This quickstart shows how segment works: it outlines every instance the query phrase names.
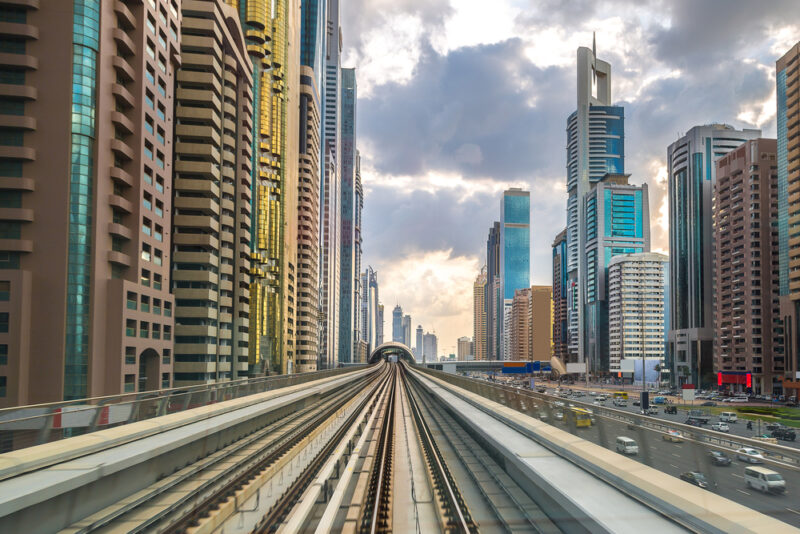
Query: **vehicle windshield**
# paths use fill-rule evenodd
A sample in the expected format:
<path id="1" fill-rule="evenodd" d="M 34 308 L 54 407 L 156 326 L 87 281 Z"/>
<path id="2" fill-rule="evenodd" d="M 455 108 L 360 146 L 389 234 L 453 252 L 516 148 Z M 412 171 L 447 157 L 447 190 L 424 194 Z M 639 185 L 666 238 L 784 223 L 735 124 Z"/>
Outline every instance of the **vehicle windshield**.
<path id="1" fill-rule="evenodd" d="M 766 475 L 766 479 L 769 481 L 782 481 L 783 477 L 779 474 L 775 473 L 771 474 Z"/>

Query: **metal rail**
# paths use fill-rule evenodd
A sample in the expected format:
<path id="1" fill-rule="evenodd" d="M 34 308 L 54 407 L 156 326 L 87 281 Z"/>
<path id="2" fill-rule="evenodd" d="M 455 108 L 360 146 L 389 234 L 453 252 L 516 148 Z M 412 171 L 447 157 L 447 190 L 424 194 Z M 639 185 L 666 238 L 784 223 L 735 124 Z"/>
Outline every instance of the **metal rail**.
<path id="1" fill-rule="evenodd" d="M 129 532 L 145 532 L 166 521 L 171 531 L 178 532 L 185 530 L 250 477 L 252 473 L 265 468 L 279 458 L 296 443 L 312 428 L 331 415 L 356 391 L 362 388 L 363 381 L 371 379 L 368 375 L 327 399 L 321 405 L 313 405 L 298 412 L 290 413 L 253 434 L 242 439 L 183 469 L 171 477 L 157 483 L 151 489 L 121 508 L 116 509 L 86 525 L 82 525 L 78 532 L 88 533 L 110 525 L 136 510 L 183 484 L 190 483 L 206 472 L 211 472 L 226 460 L 250 447 L 254 449 L 254 453 L 248 455 L 243 462 L 222 470 L 204 484 L 187 492 L 177 501 L 133 527 L 126 527 Z M 182 513 L 186 507 L 191 507 L 190 513 Z M 178 515 L 170 523 L 168 518 Z"/>
<path id="2" fill-rule="evenodd" d="M 477 528 L 454 481 L 423 417 L 415 399 L 410 390 L 405 370 L 401 371 L 413 417 L 435 481 L 441 491 L 440 495 L 443 499 L 446 510 L 450 515 L 450 523 L 446 526 L 456 532 L 467 533 L 476 532 Z"/>
<path id="3" fill-rule="evenodd" d="M 371 488 L 367 501 L 369 505 L 366 509 L 372 508 L 372 512 L 364 514 L 361 531 L 373 534 L 390 531 L 391 514 L 387 512 L 391 507 L 391 488 L 392 458 L 394 435 L 394 419 L 397 375 L 396 366 L 393 366 L 392 380 L 388 396 L 380 433 L 380 448 L 378 452 L 378 457 L 373 474 Z"/>
<path id="4" fill-rule="evenodd" d="M 303 471 L 295 482 L 271 508 L 253 531 L 260 534 L 276 531 L 284 519 L 289 513 L 297 501 L 302 495 L 309 483 L 313 481 L 317 473 L 328 457 L 347 433 L 351 426 L 359 420 L 360 408 L 370 401 L 368 395 L 353 412 L 307 467 Z M 380 387 L 384 387 L 390 378 L 384 377 Z"/>
<path id="5" fill-rule="evenodd" d="M 506 472 L 503 467 L 496 462 L 488 451 L 489 447 L 485 441 L 467 431 L 458 420 L 459 414 L 439 402 L 416 377 L 413 377 L 414 389 L 422 401 L 423 409 L 431 415 L 427 419 L 437 426 L 441 434 L 450 446 L 474 484 L 497 519 L 497 524 L 503 525 L 507 532 L 532 532 L 554 534 L 562 532 L 539 505 Z"/>

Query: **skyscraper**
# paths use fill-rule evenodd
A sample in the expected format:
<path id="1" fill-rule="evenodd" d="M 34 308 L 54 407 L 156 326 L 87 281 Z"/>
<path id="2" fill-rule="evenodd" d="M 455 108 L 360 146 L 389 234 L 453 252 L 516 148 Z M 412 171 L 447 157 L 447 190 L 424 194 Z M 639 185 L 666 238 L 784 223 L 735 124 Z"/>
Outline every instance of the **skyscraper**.
<path id="1" fill-rule="evenodd" d="M 403 313 L 401 305 L 396 305 L 393 310 L 392 319 L 392 341 L 402 343 L 404 339 L 403 334 Z"/>
<path id="2" fill-rule="evenodd" d="M 513 188 L 504 192 L 501 204 L 500 247 L 500 274 L 502 298 L 502 307 L 498 307 L 502 314 L 502 340 L 500 344 L 502 348 L 501 359 L 509 359 L 509 341 L 508 336 L 510 325 L 510 315 L 514 293 L 518 289 L 530 288 L 530 193 L 517 188 Z"/>
<path id="3" fill-rule="evenodd" d="M 377 274 L 369 265 L 366 270 L 361 276 L 361 285 L 363 288 L 363 294 L 361 299 L 360 314 L 360 323 L 358 326 L 360 333 L 360 338 L 367 343 L 368 349 L 371 353 L 379 344 L 378 339 L 379 301 Z"/>
<path id="4" fill-rule="evenodd" d="M 553 323 L 552 320 L 552 286 L 543 286 L 535 285 L 530 288 L 531 295 L 530 302 L 530 311 L 531 321 L 530 334 L 531 360 L 540 361 L 549 361 L 551 356 Z"/>
<path id="5" fill-rule="evenodd" d="M 379 303 L 378 306 L 377 318 L 376 335 L 376 342 L 377 346 L 383 345 L 384 341 L 384 305 Z"/>
<path id="6" fill-rule="evenodd" d="M 738 130 L 722 123 L 694 127 L 667 148 L 668 175 L 670 260 L 670 323 L 668 361 L 671 379 L 674 383 L 707 384 L 713 379 L 713 371 L 712 234 L 712 193 L 717 174 L 714 160 L 726 154 L 747 140 L 760 137 L 760 130 Z"/>
<path id="7" fill-rule="evenodd" d="M 144 2 L 135 10 L 116 10 L 113 1 L 77 0 L 53 3 L 21 2 L 0 5 L 7 47 L 0 60 L 4 81 L 0 97 L 5 121 L 0 168 L 3 219 L 0 223 L 0 289 L 5 297 L 0 306 L 3 327 L 0 338 L 4 359 L 0 379 L 5 395 L 0 400 L 0 407 L 47 402 L 169 387 L 172 368 L 173 298 L 169 291 L 173 121 L 173 101 L 179 44 L 180 12 L 167 12 L 160 18 L 158 9 Z"/>
<path id="8" fill-rule="evenodd" d="M 474 359 L 473 348 L 473 344 L 471 339 L 467 336 L 463 336 L 457 339 L 457 357 L 458 361 L 465 361 Z"/>
<path id="9" fill-rule="evenodd" d="M 404 315 L 402 323 L 403 327 L 403 339 L 402 343 L 406 345 L 407 347 L 411 347 L 411 315 Z"/>
<path id="10" fill-rule="evenodd" d="M 613 106 L 611 94 L 611 68 L 609 63 L 596 58 L 594 50 L 581 46 L 577 53 L 577 109 L 567 118 L 567 268 L 569 279 L 567 290 L 569 340 L 568 345 L 570 352 L 576 353 L 578 362 L 583 362 L 587 356 L 585 307 L 586 303 L 587 259 L 584 254 L 587 243 L 587 218 L 584 201 L 593 184 L 599 182 L 607 174 L 624 174 L 624 109 L 620 106 Z"/>
<path id="11" fill-rule="evenodd" d="M 361 182 L 360 165 L 360 154 L 356 151 L 355 180 L 354 203 L 354 226 L 353 257 L 354 273 L 360 273 L 362 257 L 362 236 L 361 232 L 363 205 L 364 200 L 363 195 L 363 187 Z M 354 287 L 354 302 L 358 302 L 361 297 L 362 292 L 367 290 L 360 282 L 360 276 L 356 278 L 357 283 Z"/>
<path id="12" fill-rule="evenodd" d="M 717 384 L 737 392 L 746 389 L 746 373 L 751 373 L 753 394 L 771 394 L 783 388 L 778 379 L 785 371 L 784 339 L 780 313 L 778 250 L 778 229 L 772 222 L 778 220 L 777 140 L 760 138 L 748 141 L 716 161 L 716 181 L 714 189 L 713 217 L 714 225 L 713 243 L 714 293 L 712 298 L 714 330 L 714 369 L 719 372 Z"/>
<path id="13" fill-rule="evenodd" d="M 426 332 L 423 337 L 423 345 L 422 360 L 426 363 L 434 362 L 438 361 L 438 339 L 435 333 Z"/>
<path id="14" fill-rule="evenodd" d="M 498 314 L 498 308 L 502 305 L 500 291 L 500 223 L 495 221 L 489 231 L 487 242 L 487 253 L 486 257 L 487 275 L 486 294 L 485 298 L 487 318 L 487 359 L 492 360 L 499 360 L 501 352 L 499 343 L 501 339 L 500 332 L 503 324 L 497 320 L 503 315 Z"/>
<path id="15" fill-rule="evenodd" d="M 610 260 L 608 277 L 609 335 L 609 370 L 618 373 L 622 368 L 622 361 L 626 359 L 646 359 L 662 361 L 664 352 L 664 296 L 667 256 L 656 253 L 646 253 L 619 254 Z"/>
<path id="16" fill-rule="evenodd" d="M 251 212 L 251 267 L 249 365 L 252 374 L 293 372 L 295 363 L 297 246 L 299 113 L 301 13 L 299 0 L 239 0 L 238 7 L 253 70 L 254 96 L 253 144 L 257 148 L 252 153 L 253 185 L 253 208 Z"/>
<path id="17" fill-rule="evenodd" d="M 175 312 L 174 383 L 175 387 L 248 377 L 250 266 L 251 185 L 253 98 L 252 70 L 236 10 L 219 0 L 196 3 L 183 11 L 181 48 L 182 64 L 178 72 L 175 105 L 175 156 L 172 243 L 172 287 L 176 303 Z M 226 110 L 219 106 L 214 87 L 221 87 Z"/>
<path id="18" fill-rule="evenodd" d="M 341 168 L 341 187 L 340 191 L 341 205 L 340 306 L 339 327 L 339 360 L 346 363 L 352 361 L 351 355 L 356 325 L 355 289 L 359 273 L 354 271 L 355 257 L 355 240 L 356 138 L 356 109 L 357 91 L 355 69 L 340 69 L 341 73 L 340 96 L 341 100 L 340 133 L 341 143 L 339 156 Z"/>
<path id="19" fill-rule="evenodd" d="M 797 85 L 799 76 L 797 67 L 800 62 L 800 43 L 797 43 L 776 62 L 777 116 L 777 147 L 779 262 L 780 313 L 784 325 L 785 353 L 785 360 L 782 373 L 776 372 L 784 381 L 793 379 L 794 387 L 800 387 L 797 377 L 800 372 L 800 282 L 800 270 L 796 266 L 800 257 L 800 245 L 797 238 L 800 234 L 800 228 L 789 222 L 800 214 L 800 202 L 794 199 L 790 200 L 800 183 L 800 168 L 797 164 L 796 155 L 800 140 L 800 133 L 796 127 L 796 119 L 800 113 L 800 102 L 792 92 Z M 794 389 L 794 395 L 800 394 L 800 389 Z"/>
<path id="20" fill-rule="evenodd" d="M 486 299 L 486 281 L 487 275 L 485 264 L 473 285 L 473 334 L 474 352 L 475 360 L 486 360 L 487 356 L 487 326 Z"/>
<path id="21" fill-rule="evenodd" d="M 506 359 L 518 361 L 527 361 L 531 360 L 532 353 L 531 348 L 531 288 L 516 289 L 512 302 L 510 313 L 508 318 L 510 326 L 509 331 L 509 353 Z"/>
<path id="22" fill-rule="evenodd" d="M 605 372 L 609 371 L 608 308 L 607 278 L 609 261 L 616 255 L 650 251 L 649 210 L 648 189 L 646 184 L 636 186 L 628 183 L 628 175 L 606 174 L 602 180 L 592 185 L 592 189 L 584 198 L 586 237 L 582 256 L 586 265 L 586 276 L 580 294 L 584 303 L 584 319 L 583 323 L 584 353 L 589 361 L 589 370 L 595 372 Z"/>
<path id="23" fill-rule="evenodd" d="M 424 337 L 422 325 L 418 325 L 416 329 L 416 340 L 414 350 L 414 354 L 418 362 L 422 362 L 423 352 L 423 345 Z"/>
<path id="24" fill-rule="evenodd" d="M 567 263 L 566 259 L 567 251 L 566 236 L 567 232 L 565 228 L 556 237 L 552 245 L 552 255 L 553 259 L 552 272 L 553 323 L 553 329 L 552 338 L 554 346 L 554 355 L 564 363 L 577 361 L 575 353 L 568 352 L 567 305 L 568 287 L 569 281 L 567 273 Z"/>
<path id="25" fill-rule="evenodd" d="M 339 332 L 341 277 L 341 172 L 338 158 L 340 142 L 339 120 L 340 112 L 340 98 L 339 91 L 340 79 L 341 39 L 339 25 L 339 0 L 310 0 L 310 4 L 316 4 L 324 8 L 325 31 L 324 44 L 324 73 L 322 85 L 323 125 L 322 153 L 324 158 L 324 171 L 321 190 L 321 231 L 320 254 L 321 271 L 320 296 L 321 307 L 320 360 L 326 361 L 328 367 L 333 367 L 339 360 Z"/>

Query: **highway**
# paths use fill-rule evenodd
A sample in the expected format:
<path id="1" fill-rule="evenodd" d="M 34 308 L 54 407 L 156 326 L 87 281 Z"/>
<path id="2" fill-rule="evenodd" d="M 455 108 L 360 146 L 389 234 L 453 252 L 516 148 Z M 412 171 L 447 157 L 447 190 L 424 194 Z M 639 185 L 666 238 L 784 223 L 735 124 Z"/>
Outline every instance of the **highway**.
<path id="1" fill-rule="evenodd" d="M 687 471 L 699 471 L 706 475 L 712 485 L 710 491 L 800 528 L 800 471 L 796 467 L 771 465 L 768 461 L 766 466 L 780 472 L 787 484 L 787 491 L 784 495 L 765 494 L 746 487 L 743 475 L 744 469 L 748 464 L 737 460 L 734 451 L 688 440 L 681 443 L 665 441 L 661 432 L 642 427 L 629 428 L 628 424 L 615 419 L 598 416 L 595 424 L 588 428 L 570 429 L 566 423 L 556 421 L 551 414 L 546 421 L 588 440 L 615 451 L 617 436 L 625 436 L 635 439 L 641 451 L 633 459 L 676 477 Z M 715 466 L 710 461 L 709 453 L 711 449 L 725 452 L 734 461 L 728 466 Z M 551 402 L 580 405 L 592 401 L 590 396 L 571 399 L 548 395 Z M 666 415 L 662 412 L 657 418 L 683 424 L 687 414 Z M 618 409 L 630 413 L 639 413 L 640 407 L 631 406 L 629 400 L 629 406 Z M 746 425 L 740 422 L 730 426 L 738 430 Z M 603 407 L 616 409 L 610 400 Z M 705 425 L 703 429 L 709 429 L 711 425 Z M 752 436 L 745 431 L 741 435 Z"/>

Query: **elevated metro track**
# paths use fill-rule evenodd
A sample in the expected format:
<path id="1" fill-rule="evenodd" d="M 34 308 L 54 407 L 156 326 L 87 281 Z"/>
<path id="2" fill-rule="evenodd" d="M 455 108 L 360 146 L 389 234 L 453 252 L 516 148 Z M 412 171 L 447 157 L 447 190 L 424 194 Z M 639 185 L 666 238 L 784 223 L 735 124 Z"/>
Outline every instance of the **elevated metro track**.
<path id="1" fill-rule="evenodd" d="M 0 455 L 0 532 L 172 532 L 207 533 L 266 532 L 670 532 L 794 532 L 788 524 L 613 452 L 597 437 L 606 435 L 601 421 L 587 434 L 584 429 L 553 426 L 538 419 L 542 412 L 553 410 L 552 400 L 416 367 L 401 353 L 399 364 L 380 361 L 372 366 L 96 432 Z M 376 359 L 398 354 L 395 346 Z M 615 414 L 596 415 L 602 422 Z"/>

